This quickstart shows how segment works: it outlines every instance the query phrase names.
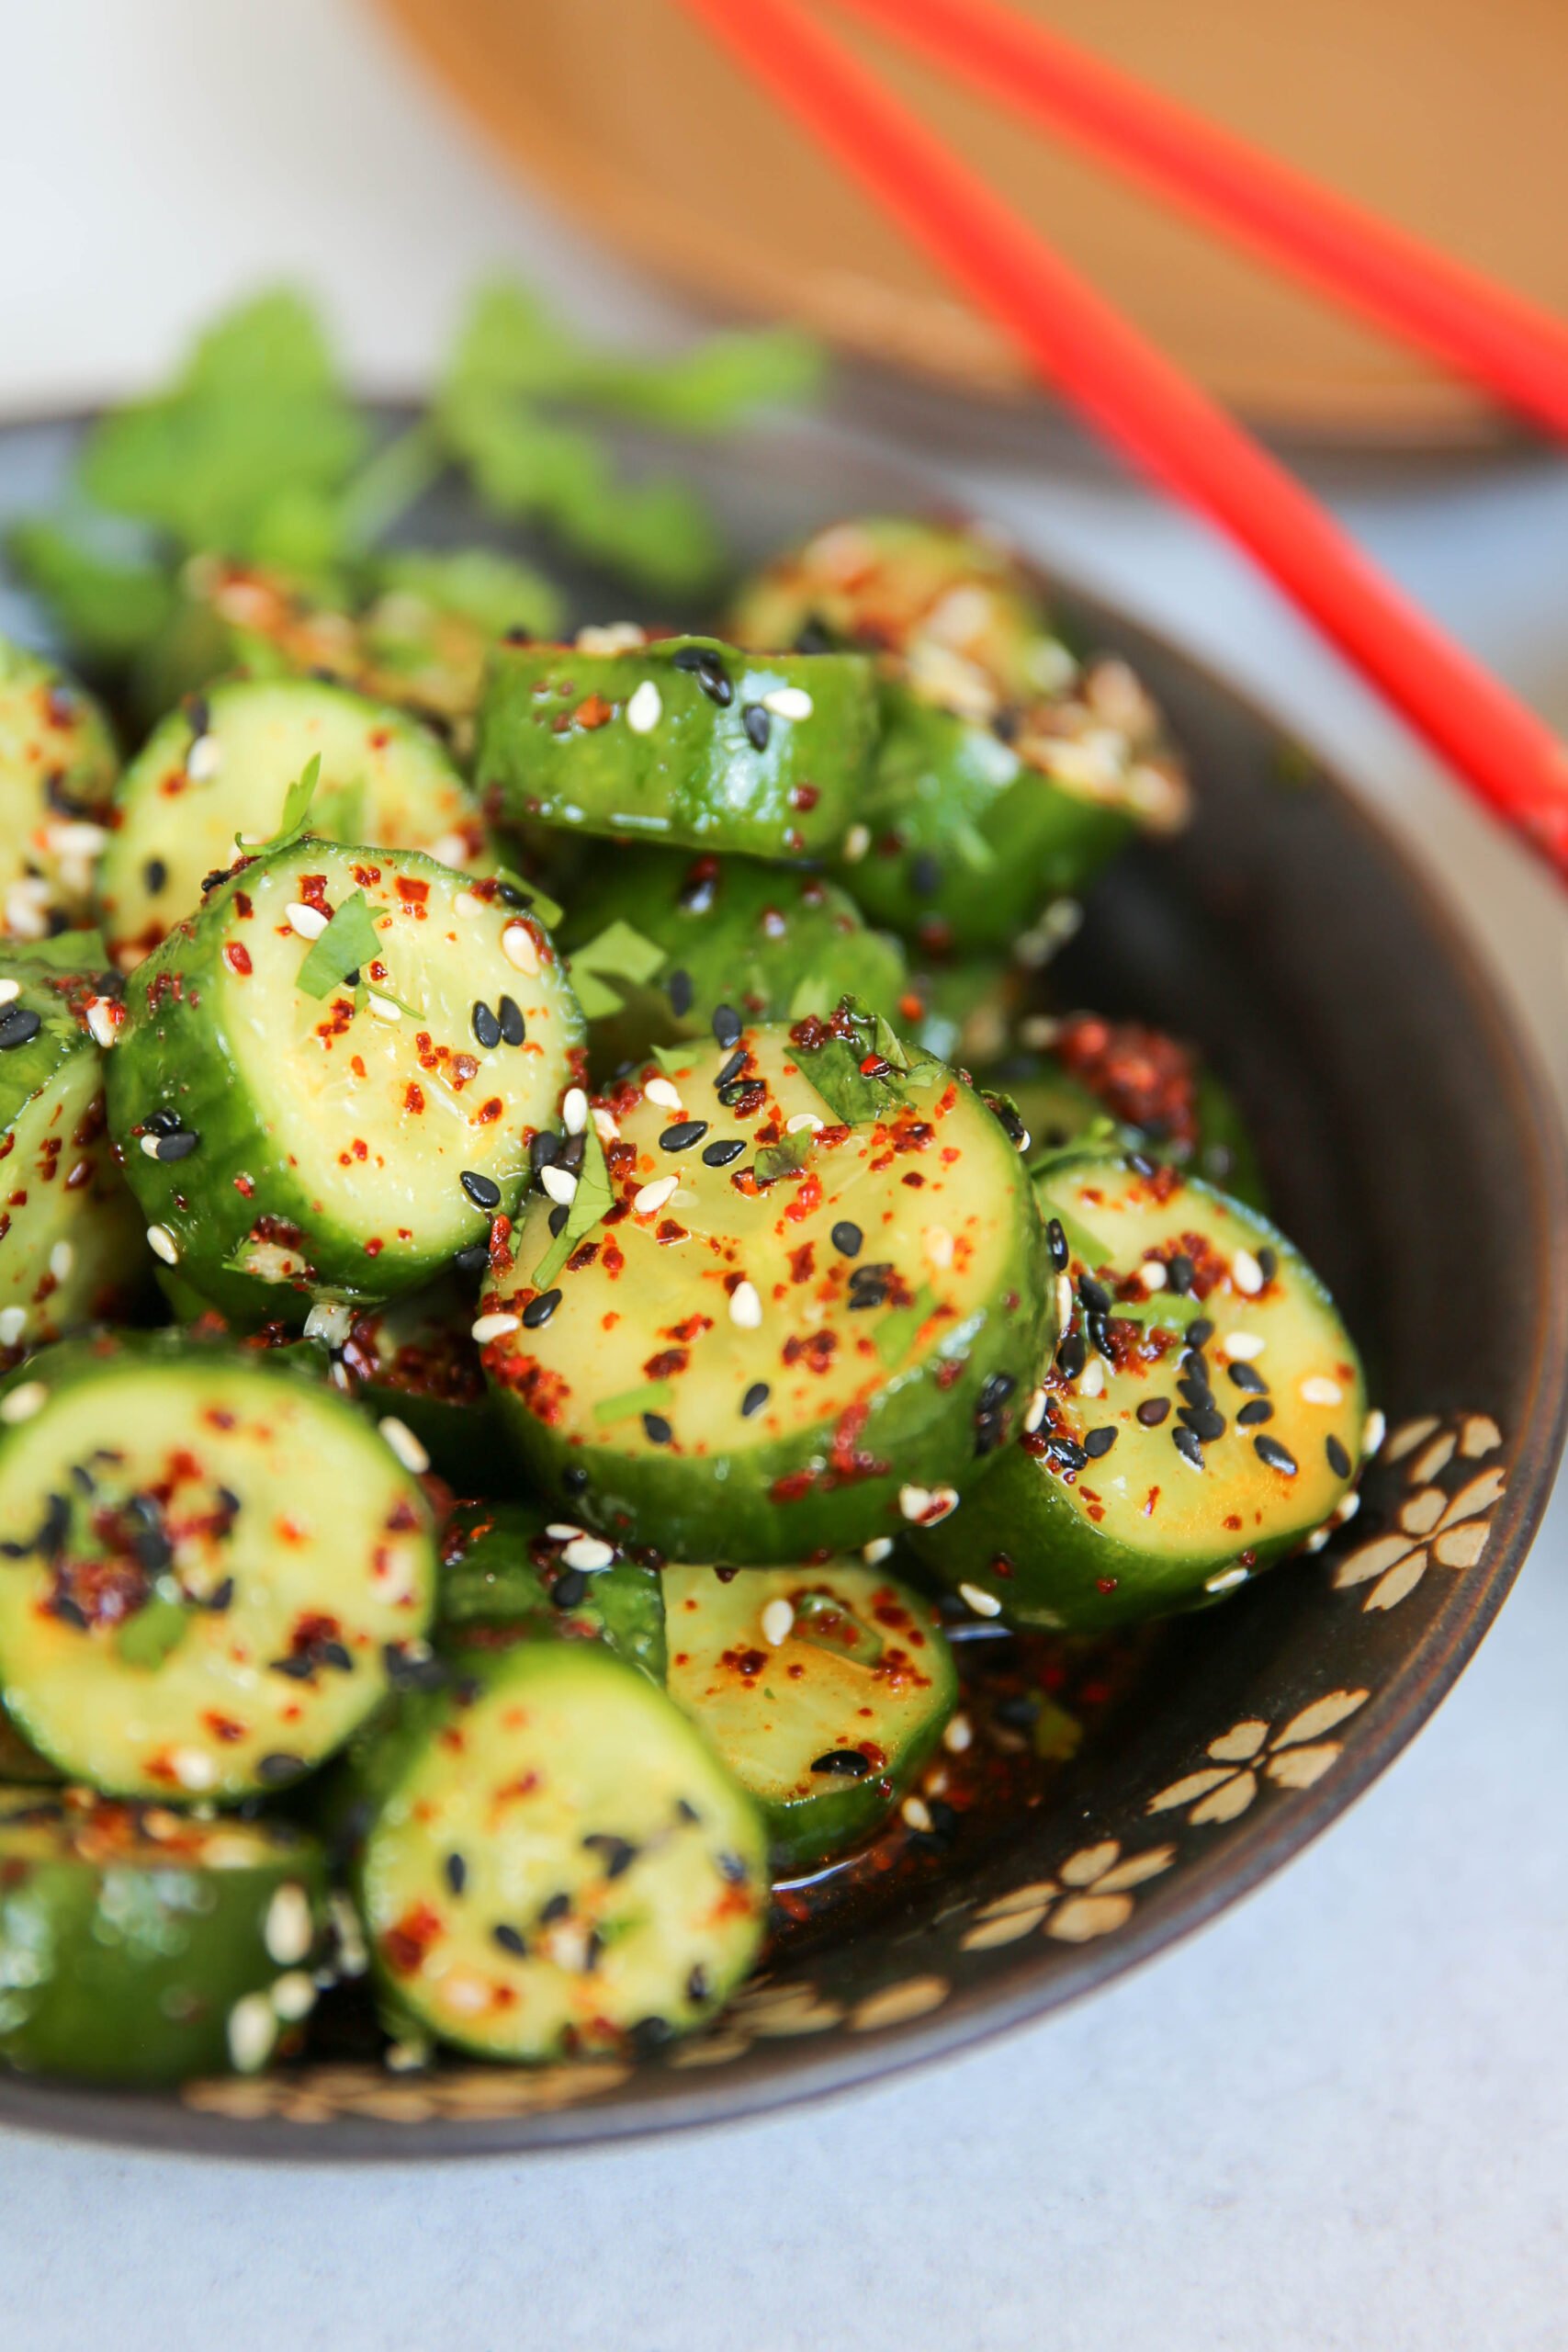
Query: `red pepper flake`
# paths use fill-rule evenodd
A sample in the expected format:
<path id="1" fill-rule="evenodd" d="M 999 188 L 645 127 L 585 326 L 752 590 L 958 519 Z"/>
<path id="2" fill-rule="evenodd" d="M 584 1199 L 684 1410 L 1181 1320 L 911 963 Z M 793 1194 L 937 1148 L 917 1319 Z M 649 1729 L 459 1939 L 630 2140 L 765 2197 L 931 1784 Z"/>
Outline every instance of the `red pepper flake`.
<path id="1" fill-rule="evenodd" d="M 243 944 L 236 941 L 230 941 L 224 947 L 224 956 L 231 970 L 239 976 L 245 977 L 252 975 L 253 966 L 249 953 Z"/>
<path id="2" fill-rule="evenodd" d="M 393 1927 L 385 1931 L 381 1939 L 381 1952 L 389 1966 L 399 1974 L 412 1974 L 421 1967 L 427 1950 L 443 1933 L 440 1917 L 428 1905 L 412 1905 Z"/>
<path id="3" fill-rule="evenodd" d="M 404 1093 L 404 1107 L 407 1112 L 415 1114 L 423 1114 L 425 1107 L 425 1098 L 422 1088 L 414 1081 L 407 1081 Z"/>
<path id="4" fill-rule="evenodd" d="M 594 691 L 585 697 L 572 714 L 575 722 L 586 730 L 592 731 L 609 722 L 615 715 L 615 706 Z"/>

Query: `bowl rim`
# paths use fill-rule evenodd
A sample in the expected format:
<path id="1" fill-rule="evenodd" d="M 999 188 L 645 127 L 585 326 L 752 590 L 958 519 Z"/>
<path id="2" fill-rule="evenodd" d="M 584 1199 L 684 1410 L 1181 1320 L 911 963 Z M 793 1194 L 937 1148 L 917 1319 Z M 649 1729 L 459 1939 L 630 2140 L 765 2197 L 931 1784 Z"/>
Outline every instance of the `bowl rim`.
<path id="1" fill-rule="evenodd" d="M 1338 1769 L 1256 1826 L 1245 1840 L 1185 1864 L 1167 1900 L 1114 1936 L 1056 1956 L 1051 1971 L 1012 1989 L 960 1988 L 940 2012 L 816 2052 L 804 2049 L 768 2077 L 701 2075 L 645 2104 L 598 2102 L 491 2117 L 432 2117 L 409 2123 L 346 2113 L 315 2132 L 272 2115 L 238 2118 L 188 2107 L 174 2093 L 120 2090 L 0 2072 L 0 2125 L 166 2154 L 335 2165 L 483 2154 L 528 2155 L 631 2142 L 768 2116 L 906 2074 L 1047 2018 L 1194 1934 L 1293 1859 L 1370 1787 L 1431 1716 L 1479 1646 L 1517 1578 L 1550 1501 L 1568 1429 L 1568 1133 L 1555 1087 L 1475 933 L 1443 882 L 1397 825 L 1369 802 L 1337 759 L 1321 755 L 1304 726 L 1166 632 L 1081 584 L 1069 563 L 1050 565 L 1051 582 L 1077 608 L 1130 634 L 1268 735 L 1309 752 L 1314 788 L 1331 793 L 1339 820 L 1396 869 L 1488 1040 L 1492 1082 L 1510 1106 L 1514 1136 L 1524 1146 L 1519 1192 L 1528 1196 L 1529 1252 L 1536 1272 L 1529 1386 L 1507 1487 L 1492 1517 L 1486 1565 L 1360 1713 Z M 97 410 L 85 402 L 0 419 L 0 436 L 87 424 Z"/>

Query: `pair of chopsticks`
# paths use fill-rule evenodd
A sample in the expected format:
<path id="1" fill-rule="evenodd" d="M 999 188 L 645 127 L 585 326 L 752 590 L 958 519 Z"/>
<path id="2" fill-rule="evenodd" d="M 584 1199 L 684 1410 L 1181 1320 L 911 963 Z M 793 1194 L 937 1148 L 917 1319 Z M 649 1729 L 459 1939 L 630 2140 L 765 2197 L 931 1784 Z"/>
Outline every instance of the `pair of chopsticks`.
<path id="1" fill-rule="evenodd" d="M 796 0 L 680 0 L 1033 362 L 1042 376 L 1139 468 L 1226 531 L 1455 769 L 1463 782 L 1568 881 L 1568 751 L 1550 728 L 1396 588 L 1286 469 L 1094 290 Z M 1069 137 L 1478 379 L 1537 421 L 1568 438 L 1568 331 L 1558 322 L 988 0 L 838 0 L 999 102 Z"/>

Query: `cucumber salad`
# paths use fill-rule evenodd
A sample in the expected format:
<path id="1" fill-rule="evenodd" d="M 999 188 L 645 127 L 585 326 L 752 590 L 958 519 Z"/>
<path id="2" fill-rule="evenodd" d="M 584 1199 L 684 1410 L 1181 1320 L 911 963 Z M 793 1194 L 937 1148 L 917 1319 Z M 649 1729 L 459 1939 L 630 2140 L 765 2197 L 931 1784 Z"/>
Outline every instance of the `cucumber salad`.
<path id="1" fill-rule="evenodd" d="M 378 2025 L 393 2064 L 649 2054 L 703 2027 L 790 1938 L 842 1929 L 831 1893 L 957 1865 L 967 1815 L 1070 1754 L 1147 1622 L 1217 1603 L 1348 1515 L 1376 1429 L 1356 1347 L 1314 1271 L 1274 1224 L 1241 1110 L 1185 1040 L 1055 1000 L 1045 952 L 1122 844 L 1181 825 L 1190 788 L 1157 710 L 1124 661 L 1069 650 L 1023 565 L 983 533 L 881 515 L 827 526 L 707 608 L 707 628 L 488 622 L 382 580 L 355 596 L 263 562 L 192 563 L 130 684 L 0 649 L 0 2057 L 19 2069 L 144 2086 L 288 2061 Z"/>

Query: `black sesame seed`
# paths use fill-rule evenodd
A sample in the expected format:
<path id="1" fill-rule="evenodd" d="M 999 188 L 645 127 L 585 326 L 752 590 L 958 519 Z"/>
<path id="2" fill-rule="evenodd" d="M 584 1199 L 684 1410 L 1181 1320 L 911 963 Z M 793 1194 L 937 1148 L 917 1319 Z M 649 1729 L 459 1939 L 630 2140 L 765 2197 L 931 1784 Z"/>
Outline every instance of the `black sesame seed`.
<path id="1" fill-rule="evenodd" d="M 1073 1329 L 1062 1341 L 1057 1351 L 1057 1363 L 1064 1375 L 1069 1379 L 1077 1379 L 1081 1374 L 1087 1362 L 1088 1347 L 1084 1333 Z"/>
<path id="2" fill-rule="evenodd" d="M 163 1136 L 158 1139 L 154 1156 L 161 1162 L 174 1162 L 186 1158 L 197 1148 L 200 1137 L 194 1131 L 183 1130 L 177 1133 Z"/>
<path id="3" fill-rule="evenodd" d="M 1187 1328 L 1186 1338 L 1189 1347 L 1195 1350 L 1201 1350 L 1213 1339 L 1215 1328 L 1212 1320 L 1206 1317 L 1197 1317 Z"/>
<path id="4" fill-rule="evenodd" d="M 574 1174 L 581 1174 L 586 1154 L 586 1130 L 568 1137 L 561 1150 L 557 1163 L 563 1170 Z"/>
<path id="5" fill-rule="evenodd" d="M 1188 1406 L 1181 1408 L 1179 1415 L 1198 1440 L 1205 1443 L 1214 1442 L 1224 1436 L 1227 1425 L 1224 1416 L 1211 1403 L 1200 1406 Z"/>
<path id="6" fill-rule="evenodd" d="M 235 1586 L 233 1577 L 225 1577 L 209 1596 L 205 1605 L 209 1611 L 214 1613 L 223 1613 L 231 1606 L 234 1597 Z"/>
<path id="7" fill-rule="evenodd" d="M 1234 1361 L 1227 1363 L 1227 1375 L 1235 1386 L 1254 1395 L 1268 1395 L 1268 1384 L 1261 1374 L 1248 1362 Z"/>
<path id="8" fill-rule="evenodd" d="M 153 857 L 145 862 L 142 872 L 142 876 L 144 887 L 149 895 L 156 895 L 162 892 L 166 886 L 168 878 L 167 864 L 161 858 Z"/>
<path id="9" fill-rule="evenodd" d="M 711 1029 L 716 1042 L 721 1048 L 729 1049 L 738 1044 L 743 1031 L 743 1023 L 739 1014 L 727 1003 L 722 1003 L 716 1008 L 712 1017 Z"/>
<path id="10" fill-rule="evenodd" d="M 1037 1693 L 1025 1692 L 1003 1698 L 996 1704 L 993 1711 L 997 1720 L 1008 1728 L 1026 1731 L 1031 1728 L 1040 1713 L 1041 1699 Z"/>
<path id="11" fill-rule="evenodd" d="M 481 1272 L 486 1269 L 489 1260 L 489 1245 L 481 1242 L 468 1247 L 455 1254 L 451 1262 L 455 1271 L 466 1276 Z"/>
<path id="12" fill-rule="evenodd" d="M 794 642 L 794 651 L 809 655 L 827 653 L 835 650 L 835 639 L 820 621 L 815 618 L 808 618 L 797 633 Z"/>
<path id="13" fill-rule="evenodd" d="M 627 2039 L 634 2053 L 640 2057 L 649 2056 L 670 2042 L 674 2038 L 674 2030 L 667 2019 L 654 2013 L 636 2021 L 627 2030 Z"/>
<path id="14" fill-rule="evenodd" d="M 703 1162 L 710 1167 L 720 1168 L 727 1166 L 742 1154 L 746 1148 L 744 1137 L 731 1137 L 717 1140 L 705 1148 L 702 1154 Z"/>
<path id="15" fill-rule="evenodd" d="M 860 1778 L 868 1773 L 872 1769 L 868 1758 L 861 1751 L 851 1749 L 837 1749 L 828 1752 L 813 1760 L 810 1769 L 813 1773 Z"/>
<path id="16" fill-rule="evenodd" d="M 509 1923 L 502 1922 L 491 1928 L 491 1939 L 500 1949 L 517 1958 L 526 1957 L 527 1948 L 525 1939 L 519 1930 Z"/>
<path id="17" fill-rule="evenodd" d="M 329 1640 L 316 1644 L 316 1654 L 321 1663 L 335 1671 L 351 1673 L 354 1669 L 354 1660 L 347 1647 L 339 1641 Z"/>
<path id="18" fill-rule="evenodd" d="M 1089 1457 L 1083 1447 L 1064 1435 L 1056 1434 L 1050 1441 L 1051 1458 L 1054 1465 L 1063 1470 L 1078 1471 L 1084 1467 Z"/>
<path id="19" fill-rule="evenodd" d="M 863 1244 L 863 1234 L 862 1228 L 852 1221 L 841 1220 L 833 1225 L 830 1237 L 834 1249 L 843 1256 L 852 1259 L 857 1258 Z"/>
<path id="20" fill-rule="evenodd" d="M 911 888 L 918 896 L 933 897 L 941 888 L 942 877 L 942 866 L 937 858 L 929 852 L 920 852 L 910 861 L 909 876 Z"/>
<path id="21" fill-rule="evenodd" d="M 603 1860 L 606 1878 L 612 1880 L 621 1877 L 637 1860 L 640 1849 L 635 1843 L 616 1834 L 605 1832 L 591 1832 L 582 1836 L 580 1841 L 583 1848 L 599 1854 Z"/>
<path id="22" fill-rule="evenodd" d="M 547 1226 L 552 1238 L 558 1238 L 564 1228 L 570 1215 L 570 1206 L 566 1204 L 557 1204 L 548 1211 Z"/>
<path id="23" fill-rule="evenodd" d="M 692 1119 L 675 1123 L 661 1132 L 659 1140 L 661 1148 L 667 1152 L 678 1153 L 692 1148 L 708 1132 L 708 1123 L 704 1120 Z"/>
<path id="24" fill-rule="evenodd" d="M 14 1005 L 0 1017 L 0 1052 L 7 1052 L 26 1045 L 38 1035 L 42 1026 L 41 1016 L 37 1012 L 18 1005 Z"/>
<path id="25" fill-rule="evenodd" d="M 749 1868 L 743 1858 L 727 1849 L 715 1856 L 716 1868 L 728 1883 L 739 1885 L 746 1883 L 750 1876 Z"/>
<path id="26" fill-rule="evenodd" d="M 198 739 L 209 732 L 210 710 L 209 702 L 205 695 L 195 694 L 187 698 L 185 705 L 186 715 L 193 736 Z"/>
<path id="27" fill-rule="evenodd" d="M 1283 1445 L 1267 1434 L 1255 1437 L 1253 1442 L 1255 1451 L 1265 1464 L 1289 1476 L 1297 1475 L 1299 1466 L 1295 1459 Z"/>
<path id="28" fill-rule="evenodd" d="M 738 1046 L 723 1066 L 713 1081 L 716 1089 L 720 1091 L 733 1083 L 742 1071 L 749 1057 L 747 1050 Z M 721 1044 L 727 1041 L 720 1039 Z"/>
<path id="29" fill-rule="evenodd" d="M 444 1864 L 444 1874 L 452 1894 L 459 1895 L 463 1893 L 467 1881 L 467 1864 L 463 1856 L 454 1850 L 446 1857 Z"/>
<path id="30" fill-rule="evenodd" d="M 167 1107 L 160 1107 L 149 1114 L 144 1123 L 145 1131 L 160 1137 L 179 1132 L 182 1123 L 179 1114 Z"/>
<path id="31" fill-rule="evenodd" d="M 550 1590 L 550 1598 L 554 1606 L 559 1609 L 571 1609 L 581 1605 L 587 1596 L 589 1589 L 589 1578 L 585 1572 L 576 1569 L 566 1569 L 558 1575 Z"/>
<path id="32" fill-rule="evenodd" d="M 76 1602 L 66 1595 L 59 1595 L 50 1605 L 55 1616 L 78 1630 L 87 1630 L 89 1621 L 85 1613 Z"/>
<path id="33" fill-rule="evenodd" d="M 502 1035 L 501 1025 L 496 1014 L 490 1006 L 481 1001 L 476 1001 L 471 1010 L 471 1025 L 476 1040 L 485 1051 L 493 1050 L 500 1045 Z"/>
<path id="34" fill-rule="evenodd" d="M 1238 1424 L 1250 1426 L 1266 1422 L 1273 1417 L 1274 1407 L 1266 1397 L 1255 1397 L 1240 1408 L 1235 1417 Z"/>
<path id="35" fill-rule="evenodd" d="M 685 1988 L 688 2000 L 694 2005 L 704 2004 L 712 1997 L 711 1983 L 706 1971 L 700 1962 L 694 1964 L 689 1972 Z"/>
<path id="36" fill-rule="evenodd" d="M 581 1464 L 569 1464 L 560 1474 L 562 1487 L 573 1494 L 584 1492 L 590 1482 L 588 1471 Z"/>
<path id="37" fill-rule="evenodd" d="M 1192 1259 L 1182 1253 L 1176 1253 L 1168 1262 L 1168 1283 L 1170 1289 L 1179 1295 L 1185 1295 L 1190 1293 L 1195 1272 Z"/>
<path id="38" fill-rule="evenodd" d="M 727 707 L 733 701 L 733 686 L 716 656 L 705 648 L 685 646 L 671 656 L 672 666 L 694 675 L 701 691 L 719 707 Z"/>
<path id="39" fill-rule="evenodd" d="M 510 883 L 502 881 L 498 883 L 497 893 L 503 904 L 513 909 L 525 909 L 533 904 L 531 896 Z"/>
<path id="40" fill-rule="evenodd" d="M 1108 1362 L 1113 1363 L 1114 1359 L 1110 1338 L 1108 1317 L 1100 1314 L 1090 1314 L 1086 1317 L 1086 1328 L 1088 1338 L 1099 1353 Z"/>
<path id="41" fill-rule="evenodd" d="M 978 1398 L 978 1410 L 987 1414 L 996 1412 L 1018 1386 L 1015 1376 L 1010 1374 L 997 1373 L 989 1376 L 984 1384 Z"/>
<path id="42" fill-rule="evenodd" d="M 1273 1281 L 1278 1270 L 1278 1253 L 1270 1247 L 1264 1247 L 1258 1251 L 1258 1264 L 1266 1281 Z"/>
<path id="43" fill-rule="evenodd" d="M 552 1924 L 569 1914 L 571 1908 L 571 1899 L 570 1894 L 561 1890 L 547 1900 L 539 1914 L 540 1924 L 545 1925 Z"/>
<path id="44" fill-rule="evenodd" d="M 690 973 L 682 967 L 671 972 L 666 987 L 666 990 L 673 1014 L 678 1018 L 682 1018 L 689 1012 L 694 1000 L 694 990 Z"/>
<path id="45" fill-rule="evenodd" d="M 1070 1255 L 1064 1228 L 1059 1219 L 1054 1217 L 1047 1223 L 1046 1233 L 1052 1268 L 1058 1272 L 1065 1272 L 1068 1266 Z"/>
<path id="46" fill-rule="evenodd" d="M 509 1047 L 520 1047 L 525 1041 L 525 1023 L 521 1010 L 511 997 L 503 994 L 499 1000 L 496 1010 L 501 1041 Z"/>
<path id="47" fill-rule="evenodd" d="M 537 1329 L 548 1322 L 560 1303 L 561 1292 L 558 1287 L 538 1294 L 525 1305 L 522 1311 L 521 1320 L 525 1329 Z"/>
<path id="48" fill-rule="evenodd" d="M 1172 1431 L 1173 1442 L 1177 1449 L 1192 1466 L 1202 1470 L 1205 1464 L 1201 1442 L 1190 1429 L 1181 1425 Z"/>
<path id="49" fill-rule="evenodd" d="M 1084 1452 L 1091 1458 L 1098 1459 L 1107 1453 L 1116 1442 L 1118 1431 L 1114 1426 L 1105 1425 L 1088 1431 L 1083 1441 Z"/>
<path id="50" fill-rule="evenodd" d="M 766 751 L 770 741 L 772 729 L 771 714 L 760 704 L 750 703 L 742 706 L 741 717 L 745 732 L 753 748 L 760 752 Z"/>
<path id="51" fill-rule="evenodd" d="M 499 1208 L 502 1197 L 500 1187 L 491 1179 L 477 1171 L 462 1170 L 459 1179 L 463 1190 L 474 1206 L 483 1211 L 491 1212 Z"/>
<path id="52" fill-rule="evenodd" d="M 1156 1428 L 1168 1418 L 1171 1408 L 1168 1398 L 1157 1396 L 1146 1399 L 1136 1408 L 1136 1419 L 1145 1428 Z"/>
<path id="53" fill-rule="evenodd" d="M 1178 1383 L 1178 1393 L 1184 1404 L 1192 1407 L 1200 1407 L 1213 1404 L 1213 1392 L 1206 1378 L 1195 1375 L 1180 1379 Z"/>
<path id="54" fill-rule="evenodd" d="M 764 1406 L 771 1393 L 768 1383 L 758 1381 L 749 1386 L 741 1401 L 740 1411 L 743 1418 L 750 1418 Z"/>
<path id="55" fill-rule="evenodd" d="M 540 1130 L 530 1139 L 529 1151 L 531 1170 L 536 1179 L 541 1168 L 557 1164 L 560 1159 L 564 1146 L 564 1137 L 552 1130 Z"/>
<path id="56" fill-rule="evenodd" d="M 1348 1453 L 1340 1440 L 1332 1434 L 1325 1439 L 1325 1455 L 1331 1469 L 1337 1477 L 1350 1476 L 1352 1466 Z"/>
<path id="57" fill-rule="evenodd" d="M 661 1416 L 651 1412 L 645 1412 L 641 1418 L 645 1435 L 650 1443 L 662 1446 L 671 1442 L 673 1434 L 671 1423 Z"/>
<path id="58" fill-rule="evenodd" d="M 304 1758 L 286 1752 L 273 1751 L 259 1758 L 255 1767 L 256 1777 L 267 1786 L 282 1786 L 301 1777 L 309 1768 Z"/>
<path id="59" fill-rule="evenodd" d="M 1111 1303 L 1110 1295 L 1100 1283 L 1090 1276 L 1085 1275 L 1080 1278 L 1077 1287 L 1079 1296 L 1088 1313 L 1103 1317 L 1110 1313 Z"/>

